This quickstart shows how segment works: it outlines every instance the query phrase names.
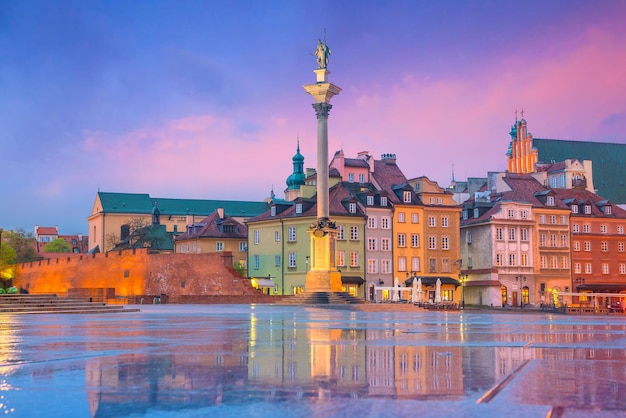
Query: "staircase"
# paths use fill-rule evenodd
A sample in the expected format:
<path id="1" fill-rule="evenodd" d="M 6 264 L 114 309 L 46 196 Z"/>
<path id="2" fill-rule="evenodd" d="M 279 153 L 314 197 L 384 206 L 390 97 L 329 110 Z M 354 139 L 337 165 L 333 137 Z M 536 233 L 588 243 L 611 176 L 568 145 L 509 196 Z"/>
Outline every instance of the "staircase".
<path id="1" fill-rule="evenodd" d="M 51 294 L 40 294 L 36 295 L 22 294 L 13 295 L 5 294 L 0 294 L 0 315 L 7 314 L 37 314 L 48 313 L 81 314 L 116 313 L 125 312 L 136 312 L 140 309 L 132 308 L 128 309 L 121 305 L 110 305 L 100 302 L 90 302 L 84 299 L 59 297 Z"/>
<path id="2" fill-rule="evenodd" d="M 363 304 L 365 303 L 363 299 L 355 297 L 346 292 L 311 292 L 309 293 L 305 292 L 292 296 L 284 298 L 276 304 L 283 305 L 327 305 L 331 304 L 340 305 L 352 305 Z"/>

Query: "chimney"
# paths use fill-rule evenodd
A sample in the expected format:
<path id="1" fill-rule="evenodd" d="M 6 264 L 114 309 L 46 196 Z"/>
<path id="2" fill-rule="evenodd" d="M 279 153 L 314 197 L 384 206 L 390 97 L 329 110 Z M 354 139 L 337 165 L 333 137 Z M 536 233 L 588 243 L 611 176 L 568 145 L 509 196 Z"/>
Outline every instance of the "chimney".
<path id="1" fill-rule="evenodd" d="M 224 219 L 224 208 L 217 208 L 217 212 L 220 219 Z"/>

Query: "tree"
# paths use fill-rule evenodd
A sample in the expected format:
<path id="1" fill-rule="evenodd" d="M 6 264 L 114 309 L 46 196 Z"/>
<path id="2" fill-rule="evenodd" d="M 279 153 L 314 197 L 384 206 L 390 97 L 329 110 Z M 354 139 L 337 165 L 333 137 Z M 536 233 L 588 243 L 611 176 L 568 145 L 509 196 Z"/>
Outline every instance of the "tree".
<path id="1" fill-rule="evenodd" d="M 14 264 L 16 259 L 16 252 L 11 246 L 4 242 L 2 242 L 0 248 L 0 287 L 6 287 L 6 281 L 14 278 L 15 268 Z"/>
<path id="2" fill-rule="evenodd" d="M 67 241 L 61 238 L 57 238 L 44 246 L 43 251 L 47 253 L 67 253 L 71 252 L 71 248 Z"/>
<path id="3" fill-rule="evenodd" d="M 10 246 L 15 252 L 16 256 L 14 262 L 18 264 L 21 263 L 35 261 L 40 259 L 36 251 L 36 243 L 32 233 L 26 232 L 23 228 L 19 228 L 14 231 L 4 231 L 2 234 L 3 246 L 6 244 Z"/>

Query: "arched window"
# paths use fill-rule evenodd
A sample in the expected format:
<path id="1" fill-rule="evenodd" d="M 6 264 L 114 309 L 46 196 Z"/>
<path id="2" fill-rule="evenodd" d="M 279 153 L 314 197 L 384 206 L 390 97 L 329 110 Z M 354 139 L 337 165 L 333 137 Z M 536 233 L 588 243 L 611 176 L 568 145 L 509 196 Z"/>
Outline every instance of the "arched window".
<path id="1" fill-rule="evenodd" d="M 507 302 L 507 290 L 506 286 L 501 286 L 501 293 L 502 305 L 503 307 L 506 306 Z"/>

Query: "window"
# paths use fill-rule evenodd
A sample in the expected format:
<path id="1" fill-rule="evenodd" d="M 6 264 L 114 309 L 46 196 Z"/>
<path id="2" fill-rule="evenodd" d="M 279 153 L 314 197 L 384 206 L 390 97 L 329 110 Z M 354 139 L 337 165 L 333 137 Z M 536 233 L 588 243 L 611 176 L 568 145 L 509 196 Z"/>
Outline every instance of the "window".
<path id="1" fill-rule="evenodd" d="M 366 201 L 367 205 L 370 206 L 374 205 L 374 196 L 367 196 Z"/>
<path id="2" fill-rule="evenodd" d="M 444 227 L 448 227 L 449 225 L 449 218 L 447 216 L 443 216 L 441 219 L 441 226 Z"/>
<path id="3" fill-rule="evenodd" d="M 625 248 L 624 242 L 618 242 L 618 252 L 624 252 L 624 248 Z"/>
<path id="4" fill-rule="evenodd" d="M 546 269 L 548 266 L 547 256 L 541 256 L 540 259 L 540 265 L 542 269 Z"/>
<path id="5" fill-rule="evenodd" d="M 520 256 L 520 265 L 523 266 L 528 266 L 528 254 L 526 253 L 522 253 Z"/>
<path id="6" fill-rule="evenodd" d="M 509 254 L 509 266 L 515 266 L 516 264 L 516 254 Z"/>
<path id="7" fill-rule="evenodd" d="M 383 206 L 387 206 L 387 201 L 388 201 L 387 197 L 383 196 L 381 196 L 380 201 L 380 205 Z"/>
<path id="8" fill-rule="evenodd" d="M 573 251 L 580 251 L 580 242 L 578 241 L 574 241 L 573 244 Z"/>
<path id="9" fill-rule="evenodd" d="M 301 203 L 297 203 L 295 206 L 295 213 L 298 214 L 302 214 L 302 205 Z"/>
<path id="10" fill-rule="evenodd" d="M 558 177 L 556 176 L 552 176 L 554 177 L 551 177 L 552 184 L 552 188 L 557 188 L 558 184 Z M 548 199 L 550 198 L 549 196 Z"/>
<path id="11" fill-rule="evenodd" d="M 558 268 L 558 261 L 557 256 L 551 256 L 550 259 L 550 267 L 551 269 L 555 269 Z"/>
<path id="12" fill-rule="evenodd" d="M 554 248 L 557 247 L 557 235 L 555 234 L 550 234 L 550 247 Z"/>
<path id="13" fill-rule="evenodd" d="M 515 241 L 516 239 L 516 229 L 513 227 L 508 229 L 509 236 L 509 240 L 511 241 Z"/>
<path id="14" fill-rule="evenodd" d="M 607 225 L 600 225 L 600 232 L 604 234 L 608 233 L 607 232 Z"/>
<path id="15" fill-rule="evenodd" d="M 345 251 L 341 250 L 340 250 L 338 251 L 337 252 L 337 265 L 341 267 L 345 266 Z"/>
<path id="16" fill-rule="evenodd" d="M 384 217 L 381 217 L 381 228 L 384 229 L 390 229 L 390 218 L 386 216 L 382 216 Z"/>
<path id="17" fill-rule="evenodd" d="M 501 253 L 497 253 L 496 256 L 496 263 L 495 261 L 496 266 L 502 266 L 503 264 L 503 255 Z"/>
<path id="18" fill-rule="evenodd" d="M 411 191 L 404 191 L 403 194 L 403 202 L 406 203 L 411 203 Z"/>
<path id="19" fill-rule="evenodd" d="M 403 212 L 398 212 L 398 222 L 403 223 L 405 222 L 405 213 Z"/>
<path id="20" fill-rule="evenodd" d="M 520 228 L 520 240 L 523 241 L 528 241 L 528 229 L 526 228 Z"/>
<path id="21" fill-rule="evenodd" d="M 448 258 L 444 258 L 443 260 L 442 258 L 442 272 L 445 273 L 450 273 L 450 261 Z"/>
<path id="22" fill-rule="evenodd" d="M 411 260 L 411 267 L 412 271 L 418 272 L 421 271 L 420 260 L 420 258 L 418 257 L 412 257 Z"/>
<path id="23" fill-rule="evenodd" d="M 339 225 L 337 228 L 337 239 L 340 240 L 345 240 L 345 229 L 343 225 Z"/>
<path id="24" fill-rule="evenodd" d="M 254 270 L 258 270 L 260 265 L 260 260 L 259 255 L 253 255 L 253 268 Z"/>
<path id="25" fill-rule="evenodd" d="M 289 227 L 288 230 L 288 241 L 291 242 L 295 242 L 296 240 L 296 228 L 294 227 Z"/>
<path id="26" fill-rule="evenodd" d="M 430 250 L 434 250 L 437 249 L 437 237 L 433 236 L 429 236 L 428 239 L 429 245 L 428 249 Z"/>
<path id="27" fill-rule="evenodd" d="M 555 225 L 557 223 L 557 219 L 556 215 L 550 215 L 549 220 L 550 220 L 550 224 Z"/>
<path id="28" fill-rule="evenodd" d="M 246 252 L 247 250 L 247 243 L 245 242 L 240 242 L 239 245 L 239 251 L 242 252 Z"/>
<path id="29" fill-rule="evenodd" d="M 442 205 L 442 198 L 438 197 L 437 199 L 437 203 L 438 205 Z"/>
<path id="30" fill-rule="evenodd" d="M 589 241 L 585 241 L 584 244 L 584 251 L 588 251 L 587 252 L 591 251 L 591 243 Z"/>
<path id="31" fill-rule="evenodd" d="M 468 244 L 472 244 L 472 235 L 470 231 L 466 231 L 466 243 Z"/>
<path id="32" fill-rule="evenodd" d="M 539 218 L 539 223 L 542 224 L 546 224 L 546 216 L 544 215 L 540 215 Z"/>
<path id="33" fill-rule="evenodd" d="M 562 256 L 561 259 L 561 268 L 564 269 L 568 269 L 569 267 L 569 260 L 567 256 Z"/>
<path id="34" fill-rule="evenodd" d="M 288 267 L 291 268 L 295 268 L 296 266 L 296 253 L 294 252 L 289 252 L 288 255 Z"/>
<path id="35" fill-rule="evenodd" d="M 349 203 L 349 212 L 353 214 L 356 213 L 357 206 L 356 203 Z"/>
<path id="36" fill-rule="evenodd" d="M 280 242 L 280 233 L 279 231 L 275 231 L 275 240 L 276 242 Z"/>
<path id="37" fill-rule="evenodd" d="M 567 216 L 563 215 L 561 215 L 560 218 L 560 224 L 563 225 L 567 225 L 568 221 L 567 223 Z"/>
<path id="38" fill-rule="evenodd" d="M 367 264 L 368 262 L 368 265 L 367 270 L 369 274 L 377 274 L 378 272 L 378 260 L 376 259 L 368 259 Z"/>
<path id="39" fill-rule="evenodd" d="M 382 261 L 381 259 L 381 274 L 388 274 L 392 272 L 391 269 L 391 260 L 387 259 L 383 259 Z"/>
<path id="40" fill-rule="evenodd" d="M 578 206 L 575 204 L 574 203 L 571 207 L 571 212 L 574 214 L 578 214 L 579 210 L 578 212 Z"/>
<path id="41" fill-rule="evenodd" d="M 406 247 L 406 234 L 402 233 L 399 233 L 397 236 L 397 241 L 398 247 Z"/>
<path id="42" fill-rule="evenodd" d="M 626 274 L 626 264 L 622 263 L 620 263 L 619 266 L 619 274 L 624 275 L 622 274 Z"/>
<path id="43" fill-rule="evenodd" d="M 560 187 L 562 188 L 566 188 L 566 176 L 565 174 L 561 174 L 560 177 Z"/>
<path id="44" fill-rule="evenodd" d="M 435 258 L 429 258 L 429 273 L 436 273 L 437 271 L 437 259 Z"/>
<path id="45" fill-rule="evenodd" d="M 348 182 L 350 183 L 354 183 L 354 173 L 349 173 L 348 176 Z"/>
<path id="46" fill-rule="evenodd" d="M 572 227 L 572 232 L 575 233 L 579 233 L 580 231 L 579 225 L 577 224 L 573 224 Z"/>
<path id="47" fill-rule="evenodd" d="M 399 256 L 398 259 L 398 271 L 407 271 L 406 267 L 406 257 L 402 256 Z"/>
<path id="48" fill-rule="evenodd" d="M 585 266 L 585 273 L 588 274 L 592 274 L 592 264 L 590 263 L 586 263 Z"/>
<path id="49" fill-rule="evenodd" d="M 604 241 L 602 242 L 601 243 L 601 251 L 604 252 L 608 252 L 608 242 Z"/>
<path id="50" fill-rule="evenodd" d="M 365 175 L 363 174 L 359 174 L 359 182 L 361 183 L 365 183 Z"/>
<path id="51" fill-rule="evenodd" d="M 568 236 L 566 234 L 562 234 L 561 237 L 561 247 L 565 248 L 568 247 Z"/>
<path id="52" fill-rule="evenodd" d="M 444 250 L 449 250 L 449 237 L 445 236 L 442 236 L 441 239 L 441 249 Z"/>
<path id="53" fill-rule="evenodd" d="M 590 233 L 590 225 L 588 224 L 584 224 L 583 227 L 583 233 Z"/>
<path id="54" fill-rule="evenodd" d="M 428 219 L 428 226 L 431 227 L 436 227 L 436 217 L 434 216 L 429 216 Z"/>
<path id="55" fill-rule="evenodd" d="M 391 251 L 390 240 L 389 238 L 381 238 L 381 251 Z"/>
<path id="56" fill-rule="evenodd" d="M 254 244 L 257 245 L 259 244 L 260 236 L 260 235 L 258 230 L 254 230 Z"/>
<path id="57" fill-rule="evenodd" d="M 604 214 L 607 215 L 611 215 L 612 211 L 612 207 L 610 205 L 606 205 L 604 208 Z"/>
<path id="58" fill-rule="evenodd" d="M 367 225 L 368 229 L 376 229 L 377 227 L 377 217 L 373 216 L 369 216 L 367 220 Z"/>
<path id="59" fill-rule="evenodd" d="M 411 247 L 415 248 L 419 248 L 420 246 L 420 238 L 419 234 L 411 234 Z"/>
<path id="60" fill-rule="evenodd" d="M 411 222 L 414 223 L 419 223 L 419 217 L 418 213 L 412 212 L 411 215 Z"/>
<path id="61" fill-rule="evenodd" d="M 216 251 L 218 252 L 222 252 L 224 249 L 224 243 L 222 242 L 216 242 Z"/>
<path id="62" fill-rule="evenodd" d="M 515 216 L 515 211 L 512 209 L 508 209 L 507 213 L 509 218 L 514 218 Z"/>
<path id="63" fill-rule="evenodd" d="M 554 198 L 553 196 L 547 196 L 547 206 L 554 206 L 555 203 Z"/>
<path id="64" fill-rule="evenodd" d="M 355 241 L 359 239 L 359 235 L 358 226 L 353 225 L 353 226 L 350 227 L 350 240 Z"/>
<path id="65" fill-rule="evenodd" d="M 281 256 L 275 256 L 275 265 L 276 267 L 280 267 L 281 265 Z"/>
<path id="66" fill-rule="evenodd" d="M 592 212 L 592 210 L 591 205 L 585 205 L 584 208 L 584 213 L 587 214 L 591 214 Z"/>
<path id="67" fill-rule="evenodd" d="M 582 272 L 581 265 L 580 263 L 574 263 L 574 272 L 579 274 L 580 273 Z"/>
<path id="68" fill-rule="evenodd" d="M 462 218 L 463 220 L 467 220 L 468 218 L 468 210 L 466 209 L 462 211 Z"/>
<path id="69" fill-rule="evenodd" d="M 603 263 L 602 266 L 602 274 L 609 274 L 609 264 L 607 263 Z"/>
<path id="70" fill-rule="evenodd" d="M 617 233 L 621 235 L 622 234 L 624 234 L 624 227 L 622 225 L 618 225 L 617 228 Z"/>
<path id="71" fill-rule="evenodd" d="M 496 240 L 503 240 L 503 228 L 499 227 L 497 228 L 496 229 Z"/>
<path id="72" fill-rule="evenodd" d="M 523 209 L 523 210 L 520 211 L 520 217 L 523 219 L 527 219 L 528 217 L 528 210 Z"/>
<path id="73" fill-rule="evenodd" d="M 473 212 L 473 216 L 474 218 L 478 218 L 480 215 L 479 209 L 478 208 L 474 208 Z"/>
<path id="74" fill-rule="evenodd" d="M 270 214 L 272 217 L 276 216 L 276 207 L 274 206 L 273 205 L 270 209 Z"/>
<path id="75" fill-rule="evenodd" d="M 377 251 L 377 239 L 375 238 L 368 238 L 368 250 L 371 251 Z"/>

